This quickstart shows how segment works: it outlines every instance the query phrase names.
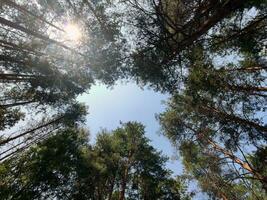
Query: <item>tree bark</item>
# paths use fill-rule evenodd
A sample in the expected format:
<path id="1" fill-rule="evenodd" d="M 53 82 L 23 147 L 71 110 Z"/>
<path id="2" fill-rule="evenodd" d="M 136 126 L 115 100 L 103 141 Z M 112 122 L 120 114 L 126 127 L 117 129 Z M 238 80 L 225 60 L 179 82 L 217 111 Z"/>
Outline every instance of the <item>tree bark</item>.
<path id="1" fill-rule="evenodd" d="M 247 72 L 256 72 L 262 70 L 267 70 L 267 66 L 254 66 L 249 67 L 245 67 L 230 69 L 220 69 L 219 71 L 234 72 L 238 71 Z"/>
<path id="2" fill-rule="evenodd" d="M 182 50 L 186 47 L 189 46 L 200 37 L 204 34 L 208 32 L 211 28 L 219 22 L 219 21 L 228 16 L 239 8 L 244 4 L 244 1 L 240 0 L 233 0 L 225 2 L 221 4 L 216 6 L 218 7 L 214 9 L 216 13 L 210 16 L 204 22 L 203 21 L 199 27 L 196 27 L 196 31 L 192 32 L 193 33 L 188 33 L 189 36 L 185 38 L 181 41 L 177 42 L 176 46 L 173 51 L 174 52 L 167 57 L 167 58 L 162 61 L 162 65 L 167 63 L 175 57 L 178 52 L 178 51 Z M 192 20 L 185 25 L 183 26 L 184 30 L 189 29 L 191 29 L 195 22 L 199 20 L 197 16 L 195 16 Z"/>
<path id="3" fill-rule="evenodd" d="M 267 184 L 267 178 L 258 173 L 255 169 L 253 169 L 249 163 L 243 161 L 236 156 L 232 153 L 226 149 L 220 146 L 216 143 L 210 139 L 208 137 L 206 133 L 209 129 L 203 129 L 199 131 L 194 129 L 193 128 L 182 121 L 180 122 L 187 128 L 192 131 L 196 134 L 198 140 L 201 142 L 205 141 L 213 147 L 216 151 L 220 152 L 226 156 L 226 157 L 230 158 L 233 162 L 237 164 L 242 168 L 247 171 L 258 180 L 262 183 L 265 188 Z"/>
<path id="4" fill-rule="evenodd" d="M 132 151 L 131 149 L 128 155 L 128 159 L 125 165 L 125 168 L 124 173 L 122 178 L 121 189 L 119 197 L 119 200 L 124 200 L 125 198 L 125 193 L 127 184 L 128 176 L 129 171 L 132 164 L 132 157 L 134 153 L 133 149 Z"/>
<path id="5" fill-rule="evenodd" d="M 231 85 L 227 85 L 227 86 L 230 90 L 240 92 L 240 91 L 249 93 L 254 92 L 267 92 L 267 87 L 262 87 L 246 86 Z"/>
<path id="6" fill-rule="evenodd" d="M 25 82 L 38 78 L 38 76 L 33 75 L 17 74 L 0 74 L 0 81 L 3 82 L 13 81 L 16 82 Z"/>
<path id="7" fill-rule="evenodd" d="M 204 113 L 206 115 L 211 115 L 217 118 L 218 118 L 219 121 L 233 121 L 238 124 L 247 126 L 252 127 L 261 132 L 266 133 L 267 133 L 267 127 L 259 124 L 252 121 L 247 120 L 239 117 L 235 115 L 229 114 L 225 112 L 219 110 L 215 108 L 207 106 L 200 106 L 199 108 L 199 112 L 202 113 Z"/>
<path id="8" fill-rule="evenodd" d="M 265 177 L 264 177 L 260 174 L 254 169 L 252 167 L 249 163 L 243 161 L 237 157 L 229 151 L 220 146 L 216 143 L 210 139 L 208 138 L 206 139 L 205 139 L 214 149 L 222 153 L 227 157 L 231 159 L 233 162 L 237 164 L 242 168 L 250 173 L 264 185 L 266 185 L 267 183 L 267 181 Z M 201 138 L 201 139 L 206 137 L 205 136 Z"/>
<path id="9" fill-rule="evenodd" d="M 44 139 L 52 132 L 59 128 L 60 127 L 56 127 L 56 128 L 52 130 L 47 133 L 46 133 L 40 137 L 37 138 L 30 142 L 25 146 L 18 148 L 16 148 L 25 142 L 26 141 L 21 142 L 18 144 L 14 146 L 9 149 L 8 149 L 3 152 L 1 152 L 0 156 L 4 155 L 4 156 L 0 158 L 0 161 L 2 161 L 11 157 L 15 154 L 24 150 L 28 148 L 29 147 L 31 146 L 29 145 L 35 144 L 40 141 Z M 8 152 L 12 150 L 12 149 L 16 149 L 17 150 L 10 152 L 12 153 L 5 154 Z M 36 136 L 36 135 L 34 136 L 35 138 Z M 32 136 L 31 139 L 33 138 Z M 38 135 L 40 134 L 36 134 Z M 28 141 L 28 138 L 27 139 Z"/>
<path id="10" fill-rule="evenodd" d="M 46 41 L 50 43 L 53 43 L 64 48 L 65 49 L 70 50 L 70 51 L 80 55 L 84 56 L 84 55 L 73 49 L 67 46 L 62 43 L 52 39 L 46 36 L 42 35 L 42 34 L 28 29 L 20 25 L 8 20 L 1 17 L 0 18 L 0 24 L 2 24 L 10 27 L 21 31 L 27 34 L 34 36 L 38 38 Z"/>
<path id="11" fill-rule="evenodd" d="M 121 185 L 121 188 L 119 200 L 124 200 L 125 196 L 125 192 L 127 183 L 128 171 L 128 166 L 126 166 L 124 172 Z"/>
<path id="12" fill-rule="evenodd" d="M 49 22 L 40 16 L 39 16 L 28 10 L 22 6 L 18 4 L 15 3 L 15 2 L 8 0 L 3 0 L 3 3 L 5 3 L 10 6 L 18 10 L 18 11 L 23 12 L 27 14 L 31 15 L 41 21 L 42 21 L 51 26 L 54 28 L 58 29 L 57 30 L 65 32 L 62 28 L 60 28 L 57 26 Z"/>
<path id="13" fill-rule="evenodd" d="M 116 179 L 115 175 L 112 179 L 111 184 L 109 189 L 108 200 L 112 200 L 112 196 L 115 182 L 115 177 Z"/>
<path id="14" fill-rule="evenodd" d="M 30 104 L 38 101 L 32 100 L 30 101 L 19 102 L 8 104 L 0 105 L 0 108 L 8 108 L 12 107 L 25 105 Z"/>
<path id="15" fill-rule="evenodd" d="M 62 117 L 59 117 L 53 120 L 39 126 L 35 128 L 19 134 L 15 136 L 7 138 L 7 139 L 0 141 L 0 146 L 8 143 L 11 141 L 12 141 L 16 139 L 24 136 L 28 134 L 36 131 L 43 128 L 53 124 L 57 123 L 64 118 L 64 116 L 60 116 Z"/>

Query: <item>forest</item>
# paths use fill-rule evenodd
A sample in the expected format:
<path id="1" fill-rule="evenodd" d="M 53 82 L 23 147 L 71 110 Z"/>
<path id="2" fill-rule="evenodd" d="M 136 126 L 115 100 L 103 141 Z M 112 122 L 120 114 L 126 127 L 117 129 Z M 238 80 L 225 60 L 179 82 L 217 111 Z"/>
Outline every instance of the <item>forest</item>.
<path id="1" fill-rule="evenodd" d="M 0 200 L 176 200 L 267 200 L 267 9 L 267 0 L 9 0 L 0 0 Z M 183 173 L 177 175 L 165 165 L 170 158 L 155 147 L 147 136 L 145 124 L 138 121 L 122 121 L 118 127 L 112 130 L 102 129 L 97 133 L 95 141 L 91 141 L 90 128 L 86 124 L 87 116 L 90 116 L 90 108 L 78 100 L 79 96 L 88 93 L 93 86 L 100 83 L 111 89 L 120 81 L 129 82 L 169 96 L 168 100 L 164 102 L 165 110 L 154 115 L 160 127 L 159 133 L 169 141 L 182 165 Z"/>

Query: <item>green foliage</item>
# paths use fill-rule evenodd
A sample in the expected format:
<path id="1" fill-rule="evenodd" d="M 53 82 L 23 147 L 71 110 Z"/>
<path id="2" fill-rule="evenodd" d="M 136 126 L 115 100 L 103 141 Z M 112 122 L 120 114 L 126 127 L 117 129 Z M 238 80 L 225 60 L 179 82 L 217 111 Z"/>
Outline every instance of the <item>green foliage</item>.
<path id="1" fill-rule="evenodd" d="M 251 162 L 253 166 L 259 173 L 263 174 L 264 177 L 267 178 L 267 171 L 266 166 L 267 162 L 266 158 L 267 152 L 267 147 L 265 146 L 266 147 L 262 147 L 258 149 L 257 150 L 251 157 L 250 155 Z"/>
<path id="2" fill-rule="evenodd" d="M 97 136 L 96 144 L 92 146 L 88 142 L 88 134 L 85 130 L 72 128 L 60 130 L 50 137 L 32 147 L 27 151 L 18 157 L 6 160 L 0 165 L 0 193 L 1 199 L 44 199 L 48 198 L 67 199 L 116 199 L 120 198 L 127 199 L 160 199 L 189 200 L 193 194 L 188 193 L 185 181 L 182 177 L 175 179 L 171 177 L 171 172 L 165 168 L 166 157 L 163 156 L 149 144 L 149 140 L 145 137 L 144 126 L 135 122 L 128 122 L 121 127 L 111 132 L 103 132 Z"/>
<path id="3" fill-rule="evenodd" d="M 63 198 L 71 192 L 71 188 L 69 187 L 75 180 L 75 173 L 79 163 L 82 159 L 82 150 L 87 141 L 87 133 L 83 130 L 67 129 L 69 130 L 59 131 L 56 135 L 51 137 L 37 145 L 32 147 L 31 149 L 23 154 L 19 157 L 4 162 L 1 166 L 3 168 L 8 168 L 8 170 L 1 173 L 1 199 L 10 199 L 11 197 L 17 199 L 39 199 L 51 197 Z"/>
<path id="4" fill-rule="evenodd" d="M 0 64 L 0 131 L 14 127 L 21 120 L 27 118 L 25 108 L 29 108 L 33 114 L 53 110 L 54 112 L 50 122 L 41 121 L 37 127 L 9 138 L 1 137 L 1 144 L 5 144 L 25 136 L 25 147 L 18 150 L 31 149 L 18 157 L 6 160 L 0 168 L 1 174 L 8 174 L 7 179 L 3 176 L 2 193 L 8 197 L 13 191 L 17 191 L 15 198 L 30 199 L 51 197 L 81 199 L 188 199 L 182 181 L 171 178 L 170 173 L 164 166 L 166 159 L 150 145 L 142 125 L 137 123 L 127 123 L 112 132 L 104 131 L 99 135 L 95 146 L 91 146 L 70 135 L 82 131 L 74 130 L 85 120 L 86 108 L 75 103 L 76 97 L 86 91 L 97 79 L 108 85 L 112 85 L 120 78 L 134 79 L 141 86 L 148 85 L 156 90 L 172 94 L 167 110 L 158 116 L 164 133 L 177 148 L 180 153 L 187 171 L 197 179 L 201 188 L 213 198 L 232 199 L 264 199 L 267 182 L 266 177 L 266 154 L 267 126 L 262 114 L 266 109 L 266 57 L 263 46 L 266 41 L 266 0 L 178 1 L 169 0 L 157 1 L 117 1 L 101 0 L 97 1 L 79 0 L 74 2 L 69 0 L 23 1 L 16 2 L 5 0 L 2 6 L 0 43 L 1 49 Z M 84 36 L 79 44 L 72 45 L 62 39 L 62 26 L 67 19 L 80 25 Z M 42 140 L 53 133 L 56 140 Z M 255 148 L 255 153 L 246 152 L 246 147 Z"/>
<path id="5" fill-rule="evenodd" d="M 24 117 L 24 114 L 20 112 L 18 108 L 12 109 L 6 110 L 8 109 L 1 109 L 0 107 L 0 130 L 6 130 L 4 129 L 9 128 L 13 126 L 14 126 L 15 123 L 21 119 L 25 118 Z"/>

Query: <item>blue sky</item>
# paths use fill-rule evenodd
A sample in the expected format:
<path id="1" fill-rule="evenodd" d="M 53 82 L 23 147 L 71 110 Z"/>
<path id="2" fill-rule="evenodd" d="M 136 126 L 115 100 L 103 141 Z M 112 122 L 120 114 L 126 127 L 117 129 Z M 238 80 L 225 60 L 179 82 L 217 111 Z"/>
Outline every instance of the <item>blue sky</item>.
<path id="1" fill-rule="evenodd" d="M 84 94 L 77 99 L 81 102 L 84 102 L 89 108 L 89 114 L 87 117 L 86 127 L 90 130 L 91 137 L 91 141 L 94 142 L 97 134 L 102 128 L 112 130 L 120 126 L 120 122 L 135 121 L 140 122 L 146 126 L 146 136 L 150 139 L 153 146 L 169 157 L 176 155 L 174 149 L 168 140 L 163 136 L 158 133 L 160 129 L 159 124 L 155 118 L 155 114 L 164 111 L 165 107 L 163 101 L 167 100 L 168 96 L 163 94 L 154 92 L 153 90 L 145 89 L 143 90 L 134 83 L 130 83 L 126 84 L 118 84 L 112 88 L 108 89 L 105 85 L 96 85 L 91 88 L 88 94 Z M 167 168 L 173 171 L 175 175 L 181 174 L 183 170 L 181 163 L 179 160 L 170 159 L 167 164 Z M 201 193 L 198 193 L 194 199 L 198 200 L 207 199 L 207 197 Z M 189 186 L 190 190 L 198 190 L 195 182 L 191 182 Z"/>
<path id="2" fill-rule="evenodd" d="M 94 141 L 96 134 L 103 128 L 110 130 L 114 129 L 120 126 L 120 122 L 135 121 L 140 122 L 146 126 L 146 136 L 151 140 L 151 144 L 157 149 L 162 151 L 164 155 L 171 157 L 174 155 L 174 150 L 169 141 L 165 137 L 160 135 L 159 132 L 160 128 L 158 123 L 155 118 L 155 114 L 164 111 L 165 106 L 162 101 L 166 100 L 168 96 L 163 94 L 157 93 L 152 90 L 146 89 L 143 90 L 133 83 L 123 84 L 122 83 L 108 89 L 105 85 L 96 85 L 91 88 L 88 94 L 84 94 L 77 99 L 81 102 L 84 102 L 89 108 L 89 114 L 87 117 L 86 127 L 90 130 L 91 136 L 91 140 Z M 180 162 L 171 160 L 167 163 L 167 167 L 172 170 L 175 174 L 179 174 L 183 171 Z"/>

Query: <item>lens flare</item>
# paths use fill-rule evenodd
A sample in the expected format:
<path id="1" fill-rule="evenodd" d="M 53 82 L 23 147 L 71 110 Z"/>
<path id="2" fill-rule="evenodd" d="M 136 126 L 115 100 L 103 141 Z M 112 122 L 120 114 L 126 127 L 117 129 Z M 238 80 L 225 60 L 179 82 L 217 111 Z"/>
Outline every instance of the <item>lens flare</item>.
<path id="1" fill-rule="evenodd" d="M 67 40 L 77 42 L 81 39 L 82 35 L 81 31 L 78 26 L 78 25 L 72 23 L 68 23 L 65 27 L 64 29 L 65 31 L 66 36 L 65 34 L 65 36 Z"/>

